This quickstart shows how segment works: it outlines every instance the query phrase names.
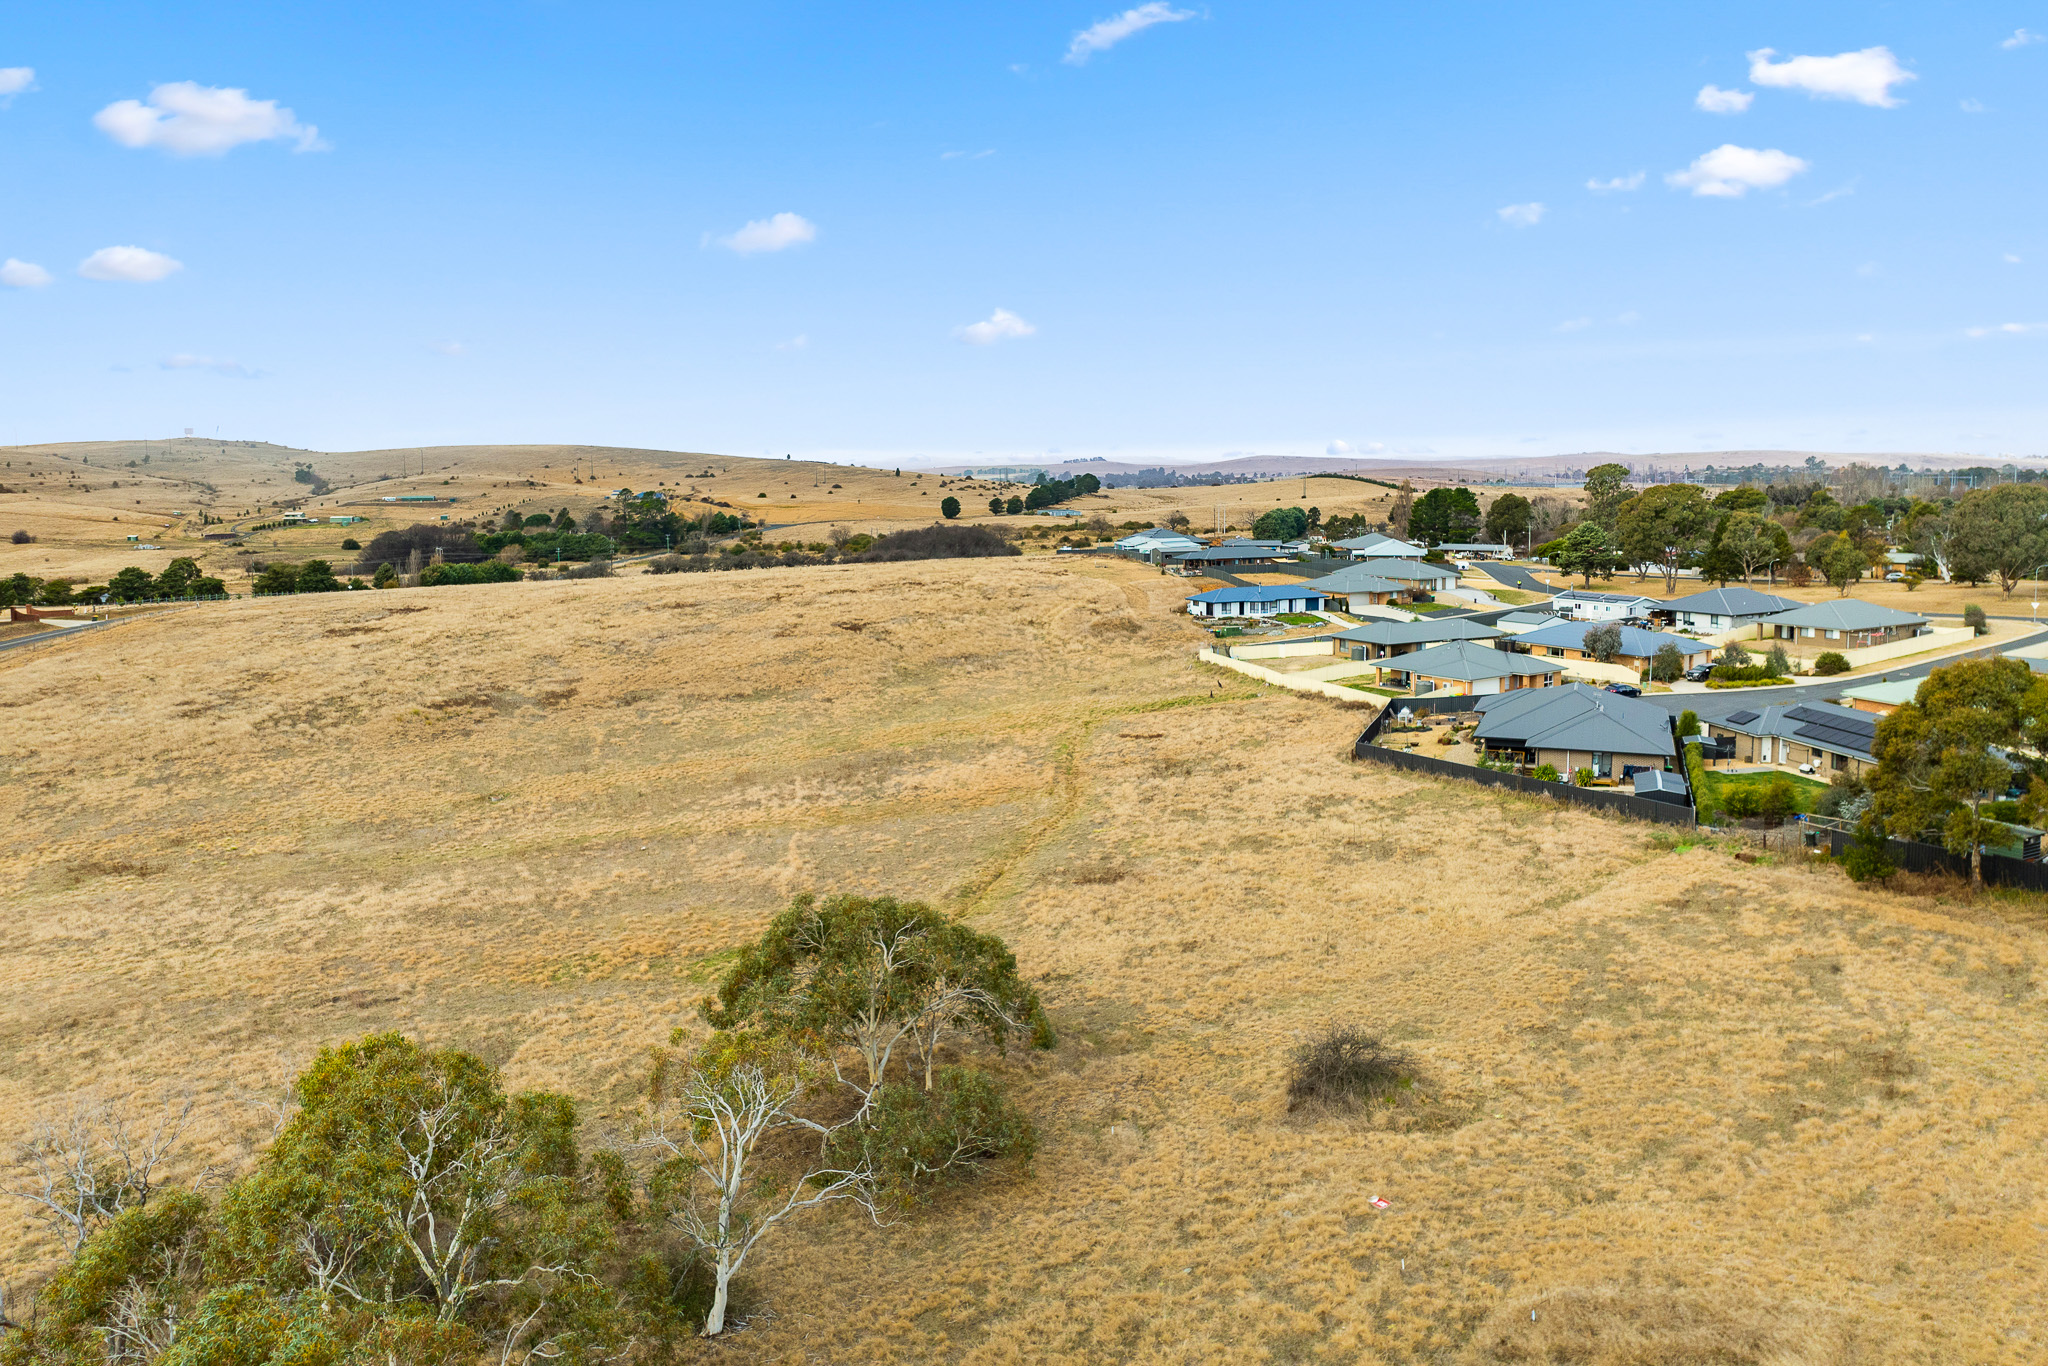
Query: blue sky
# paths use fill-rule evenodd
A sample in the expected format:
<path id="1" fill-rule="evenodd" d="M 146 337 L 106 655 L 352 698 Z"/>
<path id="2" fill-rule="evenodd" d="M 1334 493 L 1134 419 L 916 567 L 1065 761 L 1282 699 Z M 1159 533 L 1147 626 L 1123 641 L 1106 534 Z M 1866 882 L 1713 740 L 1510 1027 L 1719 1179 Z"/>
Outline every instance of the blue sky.
<path id="1" fill-rule="evenodd" d="M 1059 454 L 1169 461 L 1233 453 L 1455 455 L 1777 448 L 2048 453 L 2048 176 L 2048 4 L 1909 5 L 868 4 L 101 4 L 18 7 L 0 37 L 0 172 L 0 442 L 205 433 L 322 447 L 565 441 L 897 461 Z"/>

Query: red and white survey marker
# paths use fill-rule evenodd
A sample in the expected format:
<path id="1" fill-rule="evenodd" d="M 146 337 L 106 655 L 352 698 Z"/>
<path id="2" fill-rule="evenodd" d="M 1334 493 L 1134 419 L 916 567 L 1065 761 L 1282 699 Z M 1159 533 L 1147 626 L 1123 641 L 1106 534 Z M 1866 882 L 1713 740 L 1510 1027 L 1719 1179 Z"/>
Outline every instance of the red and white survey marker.
<path id="1" fill-rule="evenodd" d="M 1382 1197 L 1376 1195 L 1370 1199 L 1369 1204 L 1374 1208 L 1383 1210 L 1391 1207 L 1391 1202 Z"/>

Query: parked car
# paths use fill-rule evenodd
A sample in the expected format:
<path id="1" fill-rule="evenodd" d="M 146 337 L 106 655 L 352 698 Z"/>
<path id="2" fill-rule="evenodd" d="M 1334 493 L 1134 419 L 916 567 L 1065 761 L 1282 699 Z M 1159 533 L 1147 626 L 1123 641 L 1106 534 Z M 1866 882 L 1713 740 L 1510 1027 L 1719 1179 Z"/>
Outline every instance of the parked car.
<path id="1" fill-rule="evenodd" d="M 1638 698 L 1642 695 L 1641 689 L 1636 686 L 1618 682 L 1606 685 L 1605 690 L 1625 697 Z"/>
<path id="2" fill-rule="evenodd" d="M 1703 663 L 1691 667 L 1685 670 L 1682 676 L 1686 681 L 1695 682 L 1706 682 L 1711 676 L 1713 667 L 1712 663 Z"/>
<path id="3" fill-rule="evenodd" d="M 1903 572 L 1895 570 L 1887 573 L 1885 576 L 1886 581 L 1891 582 L 1902 582 L 1906 576 Z"/>

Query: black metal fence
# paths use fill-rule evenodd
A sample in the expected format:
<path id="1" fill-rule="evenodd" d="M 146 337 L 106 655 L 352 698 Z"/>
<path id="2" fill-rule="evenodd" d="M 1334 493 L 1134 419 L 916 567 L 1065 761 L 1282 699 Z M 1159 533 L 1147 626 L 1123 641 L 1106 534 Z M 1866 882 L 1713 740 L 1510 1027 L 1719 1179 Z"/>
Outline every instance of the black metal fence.
<path id="1" fill-rule="evenodd" d="M 1697 823 L 1693 807 L 1659 801 L 1611 789 L 1585 788 L 1531 778 L 1515 773 L 1472 766 L 1386 748 L 1374 743 L 1395 705 L 1414 706 L 1419 699 L 1390 699 L 1389 706 L 1376 715 L 1354 745 L 1354 759 L 1535 795 L 1648 821 L 1691 827 Z M 1469 704 L 1470 698 L 1432 700 Z"/>
<path id="2" fill-rule="evenodd" d="M 1969 856 L 1953 854 L 1941 846 L 1892 838 L 1886 841 L 1886 852 L 1891 861 L 1901 869 L 1915 872 L 1948 874 L 1967 879 L 1970 875 Z M 1981 856 L 1981 872 L 1985 884 L 2048 892 L 2048 864 L 2034 863 L 2004 855 L 1986 853 Z M 1827 837 L 1831 854 L 1840 858 L 1854 841 L 1852 835 L 1836 828 L 1822 831 Z"/>

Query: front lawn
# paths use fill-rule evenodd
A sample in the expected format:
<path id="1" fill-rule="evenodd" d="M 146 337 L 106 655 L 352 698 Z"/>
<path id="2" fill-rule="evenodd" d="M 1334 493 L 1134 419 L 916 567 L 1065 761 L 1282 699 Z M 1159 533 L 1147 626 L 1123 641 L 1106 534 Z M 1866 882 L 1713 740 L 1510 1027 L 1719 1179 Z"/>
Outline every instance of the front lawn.
<path id="1" fill-rule="evenodd" d="M 1702 791 L 1696 794 L 1700 821 L 1709 824 L 1717 823 L 1727 792 L 1752 787 L 1759 798 L 1774 781 L 1782 777 L 1792 788 L 1796 811 L 1810 814 L 1820 794 L 1828 789 L 1829 784 L 1793 773 L 1774 772 L 1726 773 L 1709 770 L 1705 773 Z"/>
<path id="2" fill-rule="evenodd" d="M 1327 624 L 1322 617 L 1299 613 L 1276 614 L 1274 619 L 1284 624 L 1306 626 L 1323 625 Z"/>

